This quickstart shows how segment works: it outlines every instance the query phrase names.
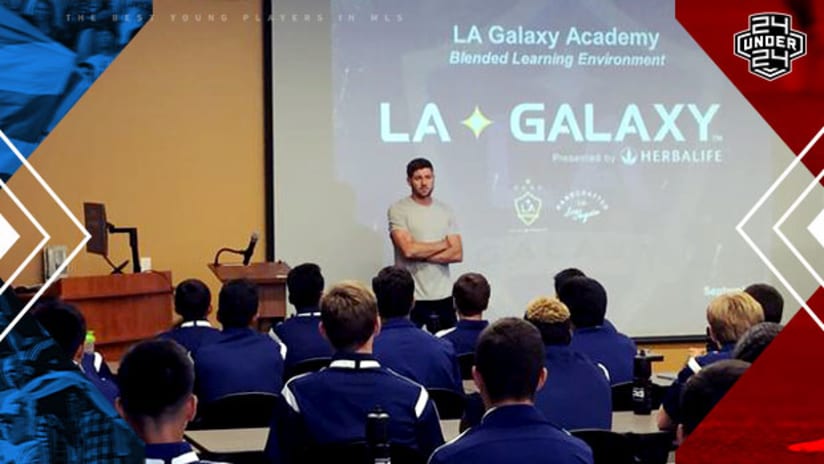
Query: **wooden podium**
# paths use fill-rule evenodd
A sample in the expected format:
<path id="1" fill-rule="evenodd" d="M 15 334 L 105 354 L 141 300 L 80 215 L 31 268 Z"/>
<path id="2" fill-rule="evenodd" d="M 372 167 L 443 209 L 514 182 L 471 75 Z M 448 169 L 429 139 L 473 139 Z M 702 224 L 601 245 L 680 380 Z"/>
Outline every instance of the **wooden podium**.
<path id="1" fill-rule="evenodd" d="M 265 332 L 270 328 L 274 320 L 284 318 L 286 313 L 286 290 L 285 285 L 287 274 L 291 269 L 286 263 L 278 261 L 274 262 L 253 263 L 246 266 L 239 264 L 208 264 L 209 268 L 217 277 L 223 283 L 230 280 L 241 279 L 249 280 L 258 286 L 260 303 L 259 309 L 258 330 Z"/>
<path id="2" fill-rule="evenodd" d="M 93 330 L 96 338 L 95 348 L 103 354 L 108 361 L 118 361 L 127 348 L 138 341 L 151 338 L 171 327 L 173 310 L 172 305 L 173 286 L 170 271 L 146 273 L 80 277 L 69 277 L 58 280 L 47 290 L 46 295 L 59 298 L 76 306 L 85 317 L 88 330 Z"/>

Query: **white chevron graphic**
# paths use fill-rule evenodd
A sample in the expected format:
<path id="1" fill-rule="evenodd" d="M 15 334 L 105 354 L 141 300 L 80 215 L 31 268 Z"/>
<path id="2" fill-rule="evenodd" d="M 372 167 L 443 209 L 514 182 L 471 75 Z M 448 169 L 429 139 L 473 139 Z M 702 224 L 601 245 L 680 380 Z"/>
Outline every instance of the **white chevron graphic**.
<path id="1" fill-rule="evenodd" d="M 801 161 L 824 134 L 824 126 L 819 131 L 764 194 L 735 228 L 739 233 L 769 269 L 788 290 L 823 332 L 824 324 L 818 316 L 814 313 L 805 300 L 743 229 L 744 226 L 783 182 L 792 170 L 796 168 Z M 815 278 L 820 286 L 824 286 L 824 281 L 813 268 L 808 261 L 782 231 L 781 227 L 790 216 L 821 180 L 824 175 L 823 170 L 805 189 L 775 224 L 772 229 L 811 275 Z M 824 244 L 823 240 L 813 230 L 821 230 L 820 222 L 824 220 L 820 220 L 822 213 L 807 228 L 819 242 Z"/>
<path id="2" fill-rule="evenodd" d="M 0 217 L 0 260 L 7 253 L 12 246 L 16 243 L 20 236 L 18 232 L 13 227 L 1 214 Z"/>
<path id="3" fill-rule="evenodd" d="M 71 251 L 65 260 L 15 317 L 7 327 L 0 332 L 0 341 L 2 341 L 24 315 L 60 275 L 90 239 L 90 235 L 80 222 L 71 212 L 37 171 L 32 167 L 28 161 L 11 142 L 5 134 L 0 129 L 0 139 L 16 156 L 23 166 L 42 187 L 82 234 L 83 238 Z M 31 222 L 43 237 L 36 247 L 6 281 L 0 289 L 0 293 L 5 291 L 34 257 L 45 245 L 50 239 L 49 235 L 36 219 L 5 184 L 0 179 L 0 188 L 9 195 L 12 200 Z"/>

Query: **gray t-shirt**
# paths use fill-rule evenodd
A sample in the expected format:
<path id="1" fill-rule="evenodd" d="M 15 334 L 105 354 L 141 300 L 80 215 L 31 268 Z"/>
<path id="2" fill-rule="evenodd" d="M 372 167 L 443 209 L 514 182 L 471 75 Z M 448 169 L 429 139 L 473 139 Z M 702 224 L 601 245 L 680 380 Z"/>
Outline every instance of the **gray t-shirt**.
<path id="1" fill-rule="evenodd" d="M 431 204 L 427 206 L 417 203 L 410 197 L 406 197 L 392 204 L 388 211 L 389 231 L 401 229 L 407 230 L 415 242 L 435 242 L 443 239 L 448 235 L 458 234 L 454 213 L 446 204 L 433 199 Z M 415 281 L 415 298 L 420 301 L 437 300 L 451 296 L 452 286 L 448 264 L 435 263 L 405 259 L 398 247 L 395 247 L 395 264 L 408 270 L 412 275 Z"/>

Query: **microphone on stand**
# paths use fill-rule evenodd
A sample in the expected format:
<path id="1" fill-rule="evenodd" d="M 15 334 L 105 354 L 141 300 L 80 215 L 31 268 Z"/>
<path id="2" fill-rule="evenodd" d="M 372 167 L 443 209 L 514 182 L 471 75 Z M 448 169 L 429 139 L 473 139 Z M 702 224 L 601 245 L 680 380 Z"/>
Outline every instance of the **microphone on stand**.
<path id="1" fill-rule="evenodd" d="M 255 247 L 259 237 L 257 232 L 252 232 L 249 243 L 247 247 L 243 253 L 243 265 L 246 266 L 248 265 L 254 252 Z"/>
<path id="2" fill-rule="evenodd" d="M 216 254 L 214 258 L 214 265 L 216 266 L 220 265 L 219 259 L 222 253 L 227 252 L 237 254 L 243 256 L 243 265 L 248 266 L 255 249 L 259 236 L 257 232 L 253 232 L 250 238 L 249 244 L 247 245 L 246 249 L 241 249 L 221 248 Z"/>

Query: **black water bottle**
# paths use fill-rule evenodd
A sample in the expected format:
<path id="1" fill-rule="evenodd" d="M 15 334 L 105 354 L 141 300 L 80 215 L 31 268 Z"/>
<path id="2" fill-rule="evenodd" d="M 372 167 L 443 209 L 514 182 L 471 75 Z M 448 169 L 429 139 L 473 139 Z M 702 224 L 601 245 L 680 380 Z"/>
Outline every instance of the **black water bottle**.
<path id="1" fill-rule="evenodd" d="M 388 434 L 389 416 L 380 406 L 376 406 L 367 416 L 366 431 L 366 439 L 370 454 L 370 461 L 376 464 L 391 464 L 391 459 L 390 446 Z"/>
<path id="2" fill-rule="evenodd" d="M 641 350 L 634 358 L 633 378 L 632 397 L 634 413 L 640 415 L 647 415 L 651 414 L 652 406 L 652 400 L 651 361 L 647 356 L 645 351 Z"/>

